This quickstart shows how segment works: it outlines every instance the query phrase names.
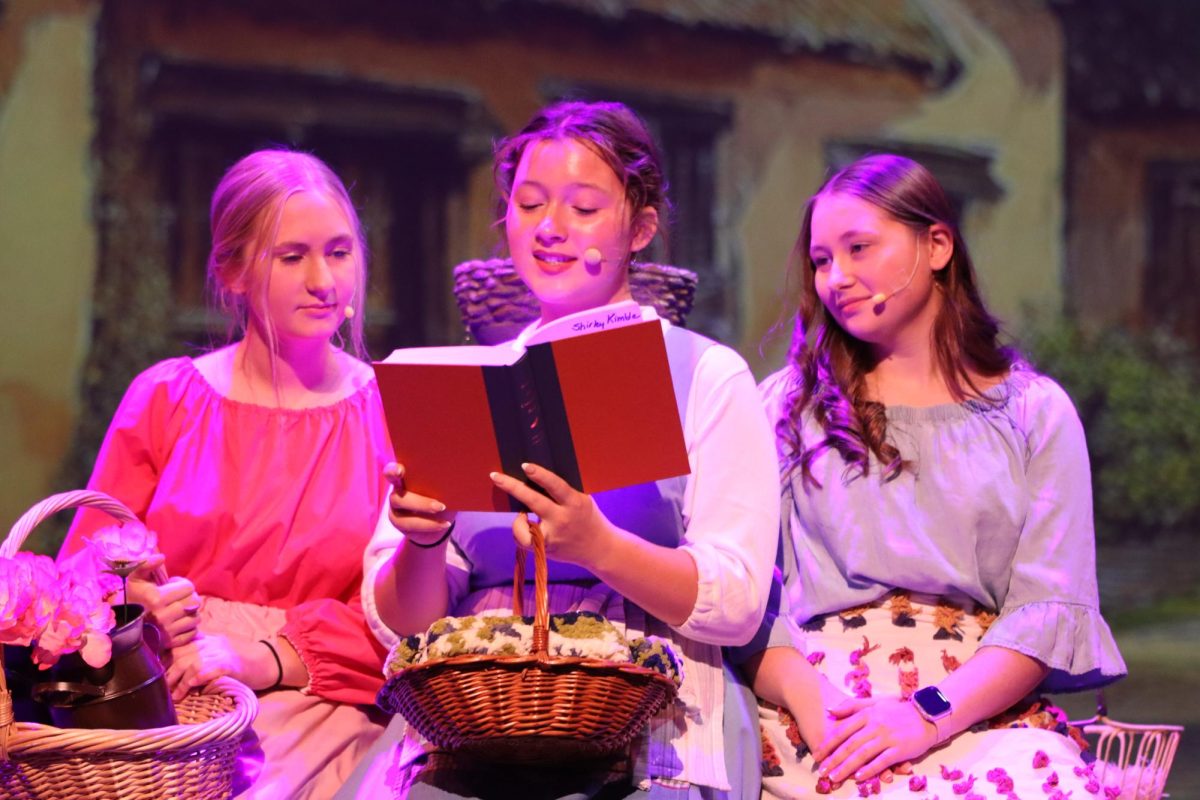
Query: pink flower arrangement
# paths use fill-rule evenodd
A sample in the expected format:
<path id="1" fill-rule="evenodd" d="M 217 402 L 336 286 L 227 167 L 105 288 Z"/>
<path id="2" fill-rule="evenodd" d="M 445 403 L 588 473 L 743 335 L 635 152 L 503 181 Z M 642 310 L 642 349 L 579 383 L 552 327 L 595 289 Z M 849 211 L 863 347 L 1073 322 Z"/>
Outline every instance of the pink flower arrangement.
<path id="1" fill-rule="evenodd" d="M 48 669 L 64 655 L 76 652 L 92 667 L 104 666 L 111 657 L 110 632 L 117 622 L 111 603 L 121 588 L 120 581 L 157 552 L 157 536 L 138 521 L 99 529 L 89 540 L 88 552 L 59 564 L 47 556 L 18 551 L 12 558 L 0 557 L 0 643 L 32 647 L 32 659 L 42 669 Z"/>
<path id="2" fill-rule="evenodd" d="M 103 599 L 97 577 L 88 570 L 79 571 L 71 565 L 59 565 L 48 557 L 19 551 L 13 558 L 0 557 L 0 643 L 33 647 L 32 659 L 42 669 L 50 668 L 62 655 L 78 651 L 85 662 L 94 667 L 104 666 L 111 656 L 111 642 L 108 633 L 116 622 L 112 608 Z"/>

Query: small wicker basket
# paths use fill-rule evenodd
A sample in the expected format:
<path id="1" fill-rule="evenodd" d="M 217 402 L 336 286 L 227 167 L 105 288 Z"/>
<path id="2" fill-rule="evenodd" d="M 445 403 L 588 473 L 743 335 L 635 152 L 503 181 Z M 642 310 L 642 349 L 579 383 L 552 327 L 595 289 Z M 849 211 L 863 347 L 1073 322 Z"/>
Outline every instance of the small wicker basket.
<path id="1" fill-rule="evenodd" d="M 1071 723 L 1082 728 L 1084 735 L 1091 741 L 1096 759 L 1094 773 L 1103 787 L 1119 787 L 1121 800 L 1158 800 L 1169 795 L 1165 794 L 1167 778 L 1177 750 L 1183 726 L 1134 724 L 1115 721 L 1102 714 L 1088 720 Z"/>
<path id="2" fill-rule="evenodd" d="M 525 764 L 540 764 L 605 757 L 621 752 L 652 717 L 676 694 L 672 680 L 652 669 L 598 659 L 548 655 L 549 621 L 546 556 L 542 534 L 532 523 L 535 570 L 535 605 L 532 653 L 521 656 L 464 655 L 413 665 L 388 679 L 378 696 L 379 706 L 401 715 L 423 735 L 442 749 L 468 754 L 483 760 Z M 526 559 L 518 557 L 514 574 L 513 611 L 522 616 L 521 600 Z"/>
<path id="3" fill-rule="evenodd" d="M 32 800 L 98 800 L 178 798 L 214 800 L 231 796 L 240 740 L 257 713 L 257 700 L 251 689 L 229 678 L 218 679 L 176 706 L 179 725 L 144 730 L 62 729 L 47 725 L 13 721 L 11 694 L 0 669 L 0 799 L 17 798 Z M 23 514 L 0 546 L 0 555 L 11 557 L 38 523 L 59 510 L 86 506 L 102 509 L 121 522 L 136 518 L 123 504 L 107 495 L 90 491 L 75 491 L 51 496 Z"/>

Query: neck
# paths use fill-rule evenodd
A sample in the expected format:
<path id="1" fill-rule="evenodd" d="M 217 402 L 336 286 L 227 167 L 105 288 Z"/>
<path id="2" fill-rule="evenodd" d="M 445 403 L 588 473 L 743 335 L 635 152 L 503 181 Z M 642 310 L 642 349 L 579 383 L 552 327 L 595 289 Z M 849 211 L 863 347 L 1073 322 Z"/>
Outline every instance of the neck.
<path id="1" fill-rule="evenodd" d="M 280 340 L 273 359 L 268 343 L 256 326 L 252 325 L 238 346 L 234 364 L 234 383 L 242 385 L 255 403 L 288 407 L 301 407 L 316 404 L 339 389 L 343 379 L 335 353 L 328 340 Z"/>
<path id="2" fill-rule="evenodd" d="M 940 368 L 933 346 L 933 326 L 939 303 L 933 302 L 927 304 L 922 314 L 903 326 L 903 332 L 885 345 L 877 345 L 873 348 L 877 361 L 866 378 L 871 398 L 886 405 L 907 405 L 924 406 L 948 402 L 953 399 Z"/>

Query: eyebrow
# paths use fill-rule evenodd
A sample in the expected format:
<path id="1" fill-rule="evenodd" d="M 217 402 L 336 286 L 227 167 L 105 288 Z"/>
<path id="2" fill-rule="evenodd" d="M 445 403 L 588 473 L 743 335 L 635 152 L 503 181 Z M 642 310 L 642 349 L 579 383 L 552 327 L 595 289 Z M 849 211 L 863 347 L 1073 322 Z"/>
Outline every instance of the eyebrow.
<path id="1" fill-rule="evenodd" d="M 586 182 L 576 182 L 567 185 L 566 189 L 587 189 L 597 191 L 605 194 L 608 190 L 598 185 Z M 546 191 L 545 185 L 538 181 L 534 180 L 526 179 L 517 184 L 514 188 L 514 191 L 519 188 L 526 186 L 534 187 Z"/>
<path id="2" fill-rule="evenodd" d="M 852 229 L 852 230 L 844 232 L 839 238 L 840 241 L 844 241 L 858 237 L 865 236 L 876 236 L 878 235 L 877 231 Z"/>
<path id="3" fill-rule="evenodd" d="M 308 244 L 303 242 L 288 241 L 276 244 L 273 249 L 274 251 L 293 250 L 305 250 L 309 249 Z M 340 244 L 344 243 L 353 244 L 354 240 L 354 236 L 348 234 L 340 234 L 330 238 L 326 243 L 326 246 L 333 244 Z"/>

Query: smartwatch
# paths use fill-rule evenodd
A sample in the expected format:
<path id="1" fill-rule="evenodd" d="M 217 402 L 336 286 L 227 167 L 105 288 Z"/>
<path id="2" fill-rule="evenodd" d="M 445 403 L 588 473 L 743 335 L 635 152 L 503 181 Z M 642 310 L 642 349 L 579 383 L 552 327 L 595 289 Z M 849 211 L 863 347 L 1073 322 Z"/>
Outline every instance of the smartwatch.
<path id="1" fill-rule="evenodd" d="M 944 741 L 938 721 L 947 717 L 952 713 L 952 705 L 937 686 L 928 686 L 915 691 L 911 697 L 911 701 L 921 716 L 934 725 L 939 743 Z"/>

